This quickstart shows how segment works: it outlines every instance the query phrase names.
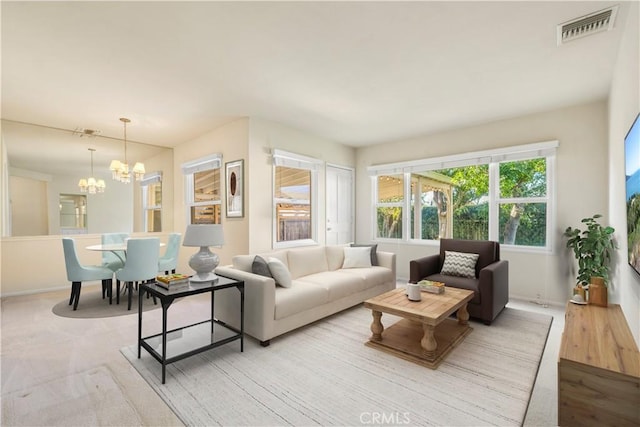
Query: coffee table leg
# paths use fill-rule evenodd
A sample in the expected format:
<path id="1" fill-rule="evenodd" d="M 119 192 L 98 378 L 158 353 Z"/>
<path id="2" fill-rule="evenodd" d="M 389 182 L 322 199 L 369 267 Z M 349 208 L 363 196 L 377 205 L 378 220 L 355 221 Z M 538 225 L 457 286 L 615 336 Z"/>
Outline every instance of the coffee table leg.
<path id="1" fill-rule="evenodd" d="M 458 323 L 461 325 L 466 325 L 468 324 L 469 314 L 467 310 L 467 304 L 465 304 L 457 311 L 457 315 Z"/>
<path id="2" fill-rule="evenodd" d="M 381 335 L 384 330 L 384 326 L 382 325 L 381 320 L 382 312 L 373 310 L 372 311 L 373 320 L 371 326 L 372 335 L 371 340 L 377 341 L 381 341 L 382 337 Z"/>
<path id="3" fill-rule="evenodd" d="M 423 326 L 424 335 L 421 341 L 421 345 L 424 354 L 427 358 L 432 359 L 435 357 L 437 347 L 437 343 L 434 336 L 435 326 L 424 323 Z"/>

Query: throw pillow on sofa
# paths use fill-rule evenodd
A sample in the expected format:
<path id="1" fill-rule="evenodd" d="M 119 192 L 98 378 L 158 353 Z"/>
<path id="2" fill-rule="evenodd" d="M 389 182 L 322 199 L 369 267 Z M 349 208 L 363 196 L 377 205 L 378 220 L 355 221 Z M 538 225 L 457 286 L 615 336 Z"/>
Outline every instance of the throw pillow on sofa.
<path id="1" fill-rule="evenodd" d="M 353 247 L 368 247 L 370 248 L 370 252 L 371 266 L 376 266 L 378 265 L 377 254 L 377 244 L 369 245 L 352 243 L 350 246 Z"/>
<path id="2" fill-rule="evenodd" d="M 292 285 L 292 280 L 291 275 L 289 271 L 283 262 L 277 258 L 269 257 L 268 260 L 268 267 L 273 277 L 276 282 L 276 284 L 289 289 Z"/>
<path id="3" fill-rule="evenodd" d="M 272 278 L 273 276 L 266 260 L 260 256 L 255 256 L 254 260 L 252 264 L 251 273 L 259 275 Z"/>
<path id="4" fill-rule="evenodd" d="M 442 275 L 456 276 L 470 278 L 476 278 L 475 269 L 479 255 L 472 253 L 466 253 L 450 251 L 445 251 L 445 258 L 441 272 Z"/>
<path id="5" fill-rule="evenodd" d="M 342 268 L 346 269 L 351 268 L 366 268 L 371 267 L 371 247 L 344 247 L 344 260 Z"/>

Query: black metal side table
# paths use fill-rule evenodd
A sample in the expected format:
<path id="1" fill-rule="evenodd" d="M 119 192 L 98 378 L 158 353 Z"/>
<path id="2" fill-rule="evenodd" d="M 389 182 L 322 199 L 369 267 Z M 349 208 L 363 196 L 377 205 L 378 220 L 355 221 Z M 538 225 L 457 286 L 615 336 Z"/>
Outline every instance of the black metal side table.
<path id="1" fill-rule="evenodd" d="M 159 286 L 154 282 L 140 285 L 138 320 L 138 358 L 141 358 L 141 348 L 145 348 L 162 366 L 162 384 L 165 383 L 167 365 L 207 350 L 235 341 L 240 339 L 240 351 L 243 352 L 244 324 L 244 282 L 219 276 L 216 282 L 190 283 L 185 287 L 169 290 Z M 167 311 L 175 299 L 204 293 L 211 292 L 211 319 L 167 331 Z M 215 291 L 236 287 L 239 291 L 241 315 L 240 330 L 215 318 L 214 313 Z M 159 299 L 163 310 L 162 333 L 143 337 L 142 332 L 142 306 L 143 296 L 145 292 Z"/>

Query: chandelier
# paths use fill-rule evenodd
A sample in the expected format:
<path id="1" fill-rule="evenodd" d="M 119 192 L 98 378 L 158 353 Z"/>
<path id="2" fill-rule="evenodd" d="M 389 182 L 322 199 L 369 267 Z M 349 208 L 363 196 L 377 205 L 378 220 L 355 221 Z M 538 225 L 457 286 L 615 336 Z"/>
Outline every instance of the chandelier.
<path id="1" fill-rule="evenodd" d="M 110 169 L 112 172 L 112 178 L 123 183 L 131 183 L 131 173 L 133 173 L 135 180 L 140 181 L 143 177 L 145 173 L 145 168 L 144 164 L 140 162 L 136 162 L 132 170 L 130 172 L 127 160 L 127 137 L 126 131 L 127 123 L 130 123 L 130 119 L 126 118 L 120 118 L 119 120 L 123 122 L 124 128 L 124 162 L 117 160 L 112 160 L 110 164 Z"/>
<path id="2" fill-rule="evenodd" d="M 91 152 L 91 176 L 87 179 L 83 178 L 79 180 L 78 186 L 79 186 L 81 192 L 88 192 L 89 194 L 104 193 L 106 186 L 105 182 L 102 178 L 97 180 L 94 178 L 93 159 L 93 154 L 96 150 L 92 148 L 87 149 Z"/>

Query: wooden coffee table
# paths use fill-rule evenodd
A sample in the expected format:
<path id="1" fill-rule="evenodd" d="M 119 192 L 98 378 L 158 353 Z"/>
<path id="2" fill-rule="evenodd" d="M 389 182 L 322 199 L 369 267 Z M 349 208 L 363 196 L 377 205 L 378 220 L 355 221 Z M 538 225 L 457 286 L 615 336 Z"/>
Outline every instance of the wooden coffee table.
<path id="1" fill-rule="evenodd" d="M 435 369 L 445 357 L 472 329 L 468 324 L 467 304 L 473 297 L 473 291 L 449 287 L 446 286 L 444 294 L 433 294 L 421 291 L 422 300 L 418 302 L 411 301 L 407 298 L 405 288 L 399 288 L 366 300 L 363 305 L 372 310 L 373 320 L 371 326 L 372 336 L 366 344 L 410 361 Z M 386 329 L 382 326 L 381 318 L 383 312 L 404 318 Z M 448 317 L 457 310 L 457 321 Z"/>

